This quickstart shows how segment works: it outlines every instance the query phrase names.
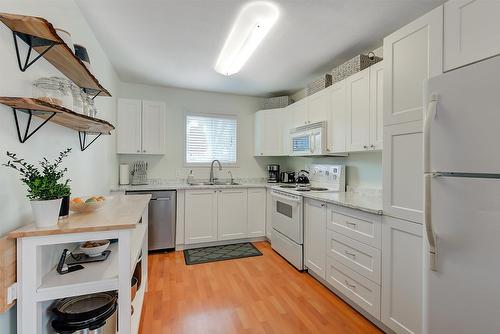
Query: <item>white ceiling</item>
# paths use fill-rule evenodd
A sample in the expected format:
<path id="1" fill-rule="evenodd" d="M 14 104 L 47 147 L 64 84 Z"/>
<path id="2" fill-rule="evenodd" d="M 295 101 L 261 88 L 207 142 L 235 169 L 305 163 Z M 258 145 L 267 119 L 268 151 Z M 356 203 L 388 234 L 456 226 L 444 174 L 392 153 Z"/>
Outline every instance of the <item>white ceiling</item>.
<path id="1" fill-rule="evenodd" d="M 444 0 L 273 0 L 280 7 L 280 18 L 261 45 L 240 72 L 230 77 L 219 75 L 213 68 L 226 37 L 239 10 L 246 1 L 237 0 L 75 0 L 78 4 L 118 73 L 121 80 L 129 82 L 249 95 L 265 96 L 285 92 L 292 92 L 304 87 L 308 83 L 333 67 L 358 54 L 382 45 L 383 37 L 439 5 Z"/>

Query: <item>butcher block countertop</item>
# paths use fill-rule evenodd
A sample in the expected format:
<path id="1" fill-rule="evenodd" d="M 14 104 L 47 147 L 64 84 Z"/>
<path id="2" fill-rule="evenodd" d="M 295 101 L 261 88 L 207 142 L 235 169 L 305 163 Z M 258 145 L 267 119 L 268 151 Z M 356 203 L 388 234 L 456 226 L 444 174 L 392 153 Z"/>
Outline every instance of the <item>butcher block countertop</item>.
<path id="1" fill-rule="evenodd" d="M 117 195 L 106 197 L 106 201 L 102 207 L 95 211 L 87 213 L 70 213 L 69 217 L 61 220 L 57 225 L 48 227 L 37 227 L 31 224 L 10 232 L 8 238 L 18 238 L 76 233 L 93 232 L 127 229 L 134 229 L 139 222 L 146 207 L 147 207 L 152 195 L 146 195 Z"/>

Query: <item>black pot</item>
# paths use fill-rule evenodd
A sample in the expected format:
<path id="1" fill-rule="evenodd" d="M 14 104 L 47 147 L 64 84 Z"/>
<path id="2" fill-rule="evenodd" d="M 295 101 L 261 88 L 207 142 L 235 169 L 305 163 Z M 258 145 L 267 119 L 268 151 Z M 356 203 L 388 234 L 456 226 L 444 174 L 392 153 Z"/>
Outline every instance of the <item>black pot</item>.
<path id="1" fill-rule="evenodd" d="M 66 196 L 62 198 L 62 201 L 60 209 L 59 216 L 60 218 L 64 218 L 68 216 L 69 214 L 69 208 L 70 200 L 70 196 Z"/>

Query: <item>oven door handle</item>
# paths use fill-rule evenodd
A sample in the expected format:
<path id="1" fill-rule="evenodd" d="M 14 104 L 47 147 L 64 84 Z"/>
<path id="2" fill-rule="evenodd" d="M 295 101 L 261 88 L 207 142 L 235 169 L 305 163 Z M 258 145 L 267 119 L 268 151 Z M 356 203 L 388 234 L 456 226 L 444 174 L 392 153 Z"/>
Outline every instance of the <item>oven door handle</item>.
<path id="1" fill-rule="evenodd" d="M 300 199 L 296 198 L 294 198 L 287 196 L 272 192 L 272 196 L 278 198 L 291 202 L 298 203 L 296 204 L 300 203 Z"/>

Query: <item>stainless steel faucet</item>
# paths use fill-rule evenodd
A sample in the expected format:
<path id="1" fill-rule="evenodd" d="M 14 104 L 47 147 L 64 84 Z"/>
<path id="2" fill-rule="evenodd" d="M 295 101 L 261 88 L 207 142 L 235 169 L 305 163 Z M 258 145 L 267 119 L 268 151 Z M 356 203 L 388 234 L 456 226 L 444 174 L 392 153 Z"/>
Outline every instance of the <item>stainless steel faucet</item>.
<path id="1" fill-rule="evenodd" d="M 219 171 L 222 171 L 222 166 L 219 160 L 213 160 L 211 164 L 210 170 L 209 183 L 214 184 L 216 179 L 215 177 L 214 179 L 213 166 L 214 168 L 214 163 L 217 162 L 219 166 Z"/>

